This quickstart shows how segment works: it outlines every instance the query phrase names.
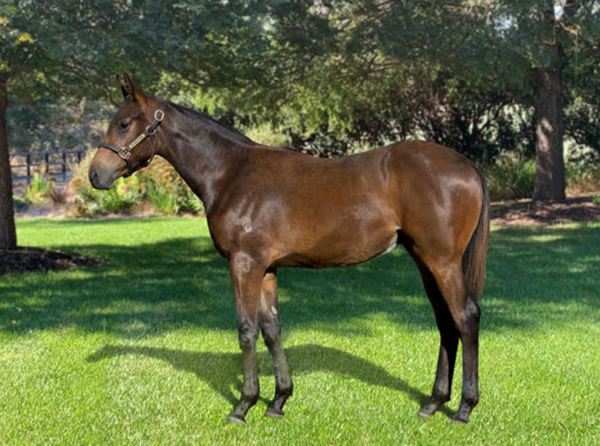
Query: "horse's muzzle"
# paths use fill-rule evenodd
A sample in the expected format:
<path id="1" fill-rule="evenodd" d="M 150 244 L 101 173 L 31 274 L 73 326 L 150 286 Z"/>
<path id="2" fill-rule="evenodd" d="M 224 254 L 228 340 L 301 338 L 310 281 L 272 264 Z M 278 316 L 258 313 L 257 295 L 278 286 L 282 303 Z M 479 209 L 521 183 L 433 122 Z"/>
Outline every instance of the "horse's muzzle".
<path id="1" fill-rule="evenodd" d="M 91 166 L 88 172 L 88 175 L 90 182 L 95 189 L 107 190 L 111 188 L 113 184 L 113 180 L 110 176 L 107 178 L 103 178 L 103 176 L 99 174 L 98 170 L 92 167 Z"/>

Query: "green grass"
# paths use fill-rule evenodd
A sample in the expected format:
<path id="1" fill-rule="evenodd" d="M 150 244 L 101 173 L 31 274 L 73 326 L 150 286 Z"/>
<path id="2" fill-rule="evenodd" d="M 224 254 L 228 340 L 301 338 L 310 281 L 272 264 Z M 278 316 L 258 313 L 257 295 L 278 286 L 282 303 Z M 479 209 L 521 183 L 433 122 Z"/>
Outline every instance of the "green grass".
<path id="1" fill-rule="evenodd" d="M 34 273 L 0 277 L 0 444 L 241 444 L 245 445 L 450 444 L 600 444 L 600 391 L 600 307 L 598 298 L 600 270 L 600 223 L 546 228 L 503 229 L 492 232 L 486 289 L 482 300 L 481 401 L 467 426 L 452 425 L 449 418 L 458 407 L 461 370 L 457 369 L 452 401 L 430 420 L 420 420 L 415 414 L 431 389 L 437 356 L 438 337 L 432 313 L 411 260 L 401 250 L 354 268 L 317 271 L 282 269 L 279 275 L 284 341 L 296 387 L 281 421 L 262 417 L 274 389 L 269 355 L 260 341 L 261 401 L 248 413 L 246 426 L 228 425 L 224 421 L 240 391 L 241 367 L 235 328 L 235 307 L 226 263 L 214 251 L 203 219 L 166 218 L 141 220 L 74 221 L 18 220 L 19 244 L 68 250 L 105 258 L 103 267 L 66 272 Z"/>

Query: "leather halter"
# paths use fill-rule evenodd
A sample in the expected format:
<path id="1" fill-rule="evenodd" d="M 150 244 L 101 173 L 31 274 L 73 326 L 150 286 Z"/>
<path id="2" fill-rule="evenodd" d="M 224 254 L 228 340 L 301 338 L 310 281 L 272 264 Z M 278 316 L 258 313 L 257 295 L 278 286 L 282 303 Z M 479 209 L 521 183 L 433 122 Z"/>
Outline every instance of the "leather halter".
<path id="1" fill-rule="evenodd" d="M 146 138 L 155 134 L 157 128 L 164 119 L 165 115 L 163 108 L 163 104 L 161 104 L 159 108 L 153 113 L 154 120 L 152 124 L 146 127 L 144 131 L 125 147 L 120 147 L 109 143 L 103 142 L 98 145 L 98 147 L 102 147 L 110 150 L 117 154 L 121 158 L 126 161 L 128 172 L 124 177 L 128 177 L 140 168 L 147 167 L 151 162 L 154 156 L 154 154 L 147 160 L 143 162 L 136 168 L 132 170 L 130 162 L 132 150 Z"/>

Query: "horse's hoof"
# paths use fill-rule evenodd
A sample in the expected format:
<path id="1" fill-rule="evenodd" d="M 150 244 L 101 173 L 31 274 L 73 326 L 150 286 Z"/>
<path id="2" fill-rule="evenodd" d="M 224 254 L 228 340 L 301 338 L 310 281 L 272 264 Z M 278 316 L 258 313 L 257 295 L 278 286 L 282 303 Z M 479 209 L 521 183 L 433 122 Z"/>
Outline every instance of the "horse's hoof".
<path id="1" fill-rule="evenodd" d="M 455 424 L 467 424 L 468 422 L 468 418 L 458 414 L 456 414 L 452 419 L 452 423 Z"/>
<path id="2" fill-rule="evenodd" d="M 265 413 L 265 417 L 274 418 L 280 418 L 284 417 L 284 412 L 281 410 L 276 409 L 271 407 L 268 407 Z"/>
<path id="3" fill-rule="evenodd" d="M 440 403 L 427 403 L 422 407 L 418 413 L 418 416 L 423 419 L 429 418 L 430 417 L 438 410 L 441 405 Z"/>
<path id="4" fill-rule="evenodd" d="M 422 419 L 426 419 L 432 416 L 434 412 L 428 410 L 422 409 L 418 412 L 418 417 Z"/>
<path id="5" fill-rule="evenodd" d="M 244 424 L 246 423 L 245 419 L 243 415 L 236 414 L 232 412 L 232 413 L 229 414 L 226 420 L 228 421 L 226 422 L 237 424 Z"/>

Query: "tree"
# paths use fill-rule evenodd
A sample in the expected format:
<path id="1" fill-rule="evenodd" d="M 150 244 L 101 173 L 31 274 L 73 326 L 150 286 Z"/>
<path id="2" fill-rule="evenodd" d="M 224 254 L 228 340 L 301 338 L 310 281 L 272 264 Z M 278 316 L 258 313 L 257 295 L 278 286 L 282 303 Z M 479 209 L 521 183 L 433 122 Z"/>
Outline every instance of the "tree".
<path id="1" fill-rule="evenodd" d="M 510 146 L 530 136 L 529 128 L 533 128 L 536 164 L 534 200 L 561 200 L 565 195 L 563 142 L 566 131 L 582 136 L 578 129 L 565 129 L 568 123 L 593 118 L 597 113 L 592 105 L 578 109 L 578 119 L 564 120 L 572 97 L 582 97 L 573 90 L 581 87 L 572 76 L 583 65 L 595 65 L 592 58 L 600 53 L 600 3 L 596 0 L 511 0 L 454 2 L 390 0 L 318 1 L 279 2 L 261 10 L 263 21 L 271 24 L 261 37 L 271 42 L 263 52 L 246 52 L 247 66 L 260 71 L 255 81 L 249 70 L 241 88 L 220 89 L 222 104 L 250 112 L 258 119 L 267 119 L 267 113 L 306 131 L 345 133 L 355 138 L 417 134 L 451 145 L 471 156 L 494 155 L 502 143 Z M 524 110 L 532 121 L 523 126 L 514 115 L 515 107 Z M 194 71 L 193 61 L 188 66 Z"/>
<path id="2" fill-rule="evenodd" d="M 12 191 L 12 183 L 10 166 L 9 162 L 8 145 L 6 125 L 7 92 L 6 83 L 6 77 L 0 73 L 0 249 L 12 249 L 16 248 L 16 233 L 14 221 L 14 217 Z"/>
<path id="3" fill-rule="evenodd" d="M 584 60 L 591 55 L 591 50 L 600 44 L 600 4 L 596 1 L 570 0 L 527 0 L 519 2 L 502 2 L 498 11 L 505 25 L 503 37 L 511 44 L 509 52 L 518 63 L 507 66 L 522 73 L 525 80 L 530 82 L 532 94 L 524 102 L 528 99 L 535 109 L 536 133 L 536 170 L 533 199 L 542 201 L 565 199 L 565 182 L 563 146 L 565 131 L 565 112 L 568 98 L 567 91 L 571 83 L 569 66 L 576 60 Z"/>
<path id="4" fill-rule="evenodd" d="M 138 33 L 128 41 L 128 46 L 124 52 L 121 39 L 127 36 L 130 29 L 127 23 L 136 13 L 132 6 L 106 0 L 79 2 L 69 0 L 28 2 L 0 0 L 0 98 L 0 249 L 15 249 L 17 244 L 15 231 L 6 121 L 6 110 L 12 104 L 20 102 L 33 103 L 43 95 L 74 97 L 82 96 L 93 97 L 106 97 L 107 84 L 117 70 L 142 61 L 145 35 Z M 145 78 L 158 78 L 159 70 L 147 69 Z M 140 54 L 137 58 L 131 55 Z"/>
<path id="5" fill-rule="evenodd" d="M 600 50 L 600 5 L 599 1 L 569 0 L 501 0 L 489 2 L 422 2 L 417 8 L 403 1 L 371 2 L 380 11 L 377 25 L 381 46 L 385 54 L 396 59 L 413 55 L 415 59 L 422 58 L 429 61 L 430 65 L 440 64 L 450 75 L 449 80 L 465 85 L 478 96 L 495 91 L 499 93 L 495 106 L 512 104 L 534 109 L 536 170 L 533 196 L 535 200 L 561 200 L 565 198 L 565 182 L 563 144 L 565 132 L 565 111 L 569 105 L 567 91 L 575 86 L 570 68 L 575 63 L 584 64 Z M 460 100 L 466 99 L 472 109 L 477 102 L 468 102 L 469 95 L 462 92 Z M 476 129 L 478 116 L 469 126 Z M 364 6 L 368 1 L 355 2 Z M 403 31 L 393 33 L 394 27 Z"/>
<path id="6" fill-rule="evenodd" d="M 29 35 L 9 26 L 9 20 L 6 15 L 14 11 L 7 3 L 3 1 L 0 5 L 0 42 L 1 53 L 0 64 L 0 249 L 15 249 L 17 243 L 14 217 L 12 191 L 12 182 L 9 159 L 7 130 L 6 125 L 6 112 L 8 105 L 8 81 L 14 75 L 14 71 L 7 61 L 9 58 L 14 60 L 23 59 L 27 51 L 26 47 L 30 40 Z"/>

